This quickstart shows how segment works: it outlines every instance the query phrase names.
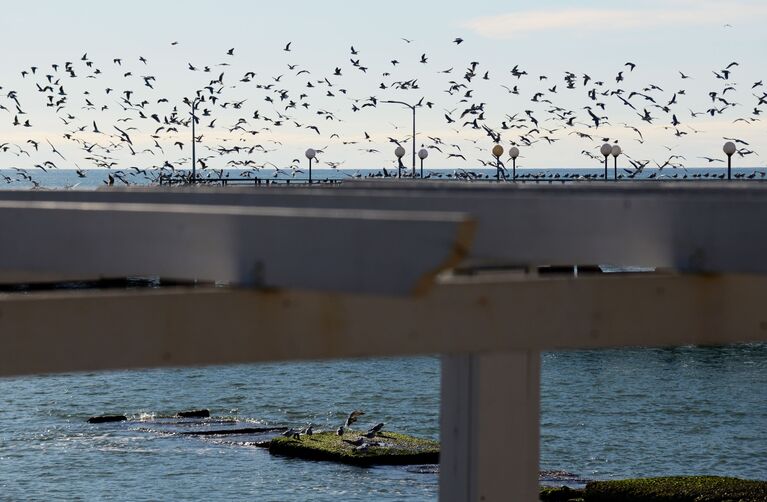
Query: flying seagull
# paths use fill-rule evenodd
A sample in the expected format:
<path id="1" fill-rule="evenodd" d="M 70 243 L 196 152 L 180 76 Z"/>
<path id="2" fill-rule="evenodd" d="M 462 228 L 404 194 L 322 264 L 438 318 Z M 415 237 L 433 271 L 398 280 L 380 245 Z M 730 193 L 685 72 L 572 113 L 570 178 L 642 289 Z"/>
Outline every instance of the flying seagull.
<path id="1" fill-rule="evenodd" d="M 345 427 L 349 427 L 357 421 L 358 417 L 364 415 L 364 412 L 357 410 L 351 412 L 347 418 L 345 423 Z"/>

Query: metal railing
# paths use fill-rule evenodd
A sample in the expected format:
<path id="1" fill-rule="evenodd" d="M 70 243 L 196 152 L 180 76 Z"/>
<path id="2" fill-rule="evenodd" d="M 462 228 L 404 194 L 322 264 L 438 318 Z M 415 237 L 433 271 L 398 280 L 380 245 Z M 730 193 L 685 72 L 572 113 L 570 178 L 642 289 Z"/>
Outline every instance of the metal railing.
<path id="1" fill-rule="evenodd" d="M 234 185 L 275 186 L 306 185 L 310 184 L 319 185 L 339 185 L 344 180 L 327 178 L 310 180 L 307 178 L 263 178 L 259 177 L 251 178 L 199 178 L 193 179 L 185 177 L 159 176 L 158 181 L 159 186 L 190 185 L 194 184 L 201 185 L 219 185 L 223 186 Z"/>
<path id="2" fill-rule="evenodd" d="M 194 184 L 227 186 L 234 185 L 272 186 L 329 185 L 339 185 L 345 182 L 358 180 L 373 181 L 424 181 L 484 183 L 518 183 L 522 184 L 608 182 L 673 182 L 696 181 L 725 182 L 730 181 L 767 182 L 767 170 L 748 173 L 736 173 L 731 181 L 726 179 L 726 175 L 718 173 L 702 173 L 636 177 L 635 176 L 619 175 L 617 179 L 609 178 L 605 179 L 603 175 L 592 174 L 528 173 L 518 175 L 513 179 L 507 175 L 498 179 L 490 175 L 465 175 L 443 174 L 439 176 L 403 176 L 399 179 L 395 176 L 368 175 L 364 176 L 349 176 L 345 178 L 301 178 L 245 177 L 232 178 L 226 177 L 192 179 L 185 176 L 173 176 L 161 175 L 156 179 L 159 186 L 188 185 Z"/>

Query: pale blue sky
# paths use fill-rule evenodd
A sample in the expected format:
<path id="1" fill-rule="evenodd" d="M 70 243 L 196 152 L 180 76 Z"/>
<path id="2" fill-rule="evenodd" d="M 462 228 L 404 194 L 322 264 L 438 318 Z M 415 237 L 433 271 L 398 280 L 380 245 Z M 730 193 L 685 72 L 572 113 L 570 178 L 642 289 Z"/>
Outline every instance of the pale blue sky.
<path id="1" fill-rule="evenodd" d="M 687 157 L 686 165 L 708 165 L 699 156 L 721 157 L 722 136 L 735 136 L 748 142 L 756 154 L 735 161 L 740 165 L 765 166 L 765 121 L 732 123 L 737 118 L 762 118 L 751 114 L 765 87 L 750 87 L 767 76 L 763 60 L 767 3 L 762 1 L 688 0 L 628 2 L 604 1 L 572 2 L 499 1 L 467 2 L 392 1 L 386 3 L 331 1 L 280 2 L 136 1 L 122 3 L 91 1 L 44 1 L 6 6 L 0 22 L 0 40 L 6 49 L 0 65 L 0 100 L 10 111 L 0 110 L 0 143 L 51 140 L 68 158 L 82 167 L 93 166 L 76 144 L 61 137 L 78 125 L 97 121 L 103 131 L 125 116 L 114 95 L 128 88 L 153 103 L 146 107 L 164 116 L 177 104 L 180 116 L 187 112 L 180 100 L 226 71 L 224 101 L 246 101 L 241 110 L 216 110 L 216 129 L 203 128 L 203 146 L 264 143 L 271 139 L 270 152 L 252 156 L 254 161 L 287 165 L 308 147 L 327 147 L 321 162 L 344 162 L 343 168 L 390 166 L 394 146 L 386 141 L 390 135 L 404 141 L 409 133 L 408 110 L 384 105 L 352 113 L 353 101 L 375 95 L 381 99 L 430 100 L 435 107 L 419 109 L 418 144 L 434 145 L 426 136 L 439 137 L 446 143 L 458 144 L 467 160 L 446 157 L 453 147 L 432 150 L 427 164 L 436 167 L 475 167 L 479 158 L 487 160 L 492 141 L 483 131 L 450 128 L 444 118 L 445 110 L 459 109 L 453 119 L 469 104 L 485 102 L 485 124 L 497 131 L 507 116 L 530 110 L 552 133 L 541 133 L 557 140 L 553 145 L 541 140 L 524 149 L 520 164 L 533 167 L 596 165 L 580 152 L 597 150 L 603 136 L 618 141 L 633 158 L 663 162 L 671 152 Z M 596 104 L 585 95 L 597 79 L 606 82 L 599 92 L 614 90 L 640 91 L 652 83 L 664 89 L 651 94 L 663 105 L 682 88 L 671 115 L 652 108 L 652 127 L 612 96 L 598 96 L 612 125 L 588 129 L 589 117 L 583 106 Z M 77 118 L 64 125 L 34 86 L 53 64 L 72 60 L 78 69 L 78 79 L 62 79 L 70 96 L 67 111 Z M 174 140 L 188 141 L 188 131 L 163 138 L 164 151 L 130 157 L 121 148 L 110 153 L 122 167 L 174 162 L 189 156 L 188 146 L 173 148 Z M 238 140 L 222 126 L 233 126 L 241 116 L 253 127 L 266 125 L 250 119 L 256 109 L 269 118 L 281 112 L 300 122 L 303 127 L 283 126 Z M 263 100 L 271 93 L 254 87 L 259 82 L 288 90 L 293 100 L 306 91 L 312 108 L 287 111 Z M 577 112 L 576 127 L 564 129 L 545 112 L 552 107 L 529 100 L 539 90 L 557 106 Z M 691 117 L 689 110 L 701 111 L 711 107 L 710 90 L 719 93 L 731 83 L 737 84 L 724 97 L 738 104 L 720 115 Z M 472 60 L 480 63 L 469 87 L 475 90 L 465 103 L 460 102 L 465 89 L 451 96 L 445 92 L 451 80 L 459 81 Z M 16 89 L 33 128 L 13 126 L 7 91 Z M 54 158 L 43 147 L 30 157 L 0 152 L 3 164 L 27 166 Z M 143 147 L 151 146 L 155 122 L 136 119 L 134 140 Z M 421 89 L 397 90 L 389 87 L 393 81 L 417 78 Z M 712 75 L 733 61 L 739 63 L 726 83 Z M 669 129 L 672 114 L 676 114 L 687 135 L 676 138 Z M 567 70 L 578 75 L 576 90 L 567 91 L 562 77 Z M 306 89 L 306 82 L 329 78 L 335 87 Z M 502 131 L 504 147 L 519 141 L 517 130 Z M 646 141 L 640 145 L 624 123 L 641 128 Z M 88 136 L 90 128 L 76 136 L 87 142 L 107 142 L 111 138 Z M 40 67 L 36 81 L 19 73 L 33 64 Z M 141 75 L 156 76 L 155 91 L 142 86 Z M 86 97 L 99 107 L 109 105 L 108 111 L 82 109 Z M 530 74 L 517 80 L 508 71 L 516 65 Z M 188 71 L 187 64 L 212 67 L 210 73 Z M 238 82 L 248 70 L 258 74 L 250 83 Z M 349 63 L 352 57 L 369 69 L 364 74 Z M 84 52 L 95 66 L 79 69 Z M 337 120 L 327 121 L 315 111 L 328 110 Z M 519 87 L 520 95 L 510 95 L 500 85 Z M 95 80 L 84 78 L 95 67 L 103 71 Z M 640 111 L 650 104 L 639 98 L 631 99 Z M 593 134 L 594 142 L 579 138 L 573 131 Z M 583 88 L 582 73 L 592 75 L 592 84 Z M 320 127 L 321 136 L 305 128 L 308 123 Z M 633 73 L 623 66 L 628 60 L 638 64 Z M 209 164 L 225 168 L 224 159 L 212 159 Z M 614 79 L 620 70 L 626 79 L 618 85 Z M 160 96 L 169 98 L 168 105 L 154 103 Z M 141 55 L 150 61 L 146 67 L 136 60 Z M 342 68 L 342 77 L 332 77 L 335 67 Z M 465 39 L 460 46 L 451 42 L 456 36 Z M 418 63 L 422 53 L 428 56 L 428 64 Z M 103 92 L 107 86 L 116 89 L 109 97 Z M 681 80 L 678 70 L 694 78 Z M 281 50 L 291 40 L 291 53 Z M 235 57 L 224 54 L 234 46 Z M 546 91 L 556 83 L 557 94 Z M 122 67 L 111 62 L 122 57 Z M 452 74 L 437 73 L 452 67 Z M 351 56 L 350 45 L 360 52 Z M 402 63 L 393 68 L 391 58 Z M 302 68 L 312 73 L 296 75 Z M 489 81 L 480 78 L 489 70 Z M 364 142 L 364 131 L 373 141 Z"/>

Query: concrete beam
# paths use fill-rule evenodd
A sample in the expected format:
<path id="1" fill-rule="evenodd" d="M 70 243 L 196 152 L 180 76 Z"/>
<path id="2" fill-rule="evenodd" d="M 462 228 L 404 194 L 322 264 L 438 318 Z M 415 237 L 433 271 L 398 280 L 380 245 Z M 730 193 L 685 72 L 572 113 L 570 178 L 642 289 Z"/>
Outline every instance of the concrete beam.
<path id="1" fill-rule="evenodd" d="M 599 347 L 717 344 L 767 340 L 767 314 L 762 303 L 767 294 L 767 278 L 759 276 L 640 276 L 541 279 L 456 281 L 436 286 L 426 295 L 415 298 L 313 292 L 194 289 L 91 292 L 64 292 L 0 295 L 0 375 L 167 366 L 182 366 L 312 359 L 554 350 Z"/>
<path id="2" fill-rule="evenodd" d="M 742 182 L 600 183 L 557 185 L 414 182 L 379 182 L 345 183 L 339 188 L 316 187 L 286 188 L 221 188 L 204 187 L 163 190 L 152 188 L 83 192 L 70 191 L 0 192 L 0 200 L 61 200 L 259 206 L 338 209 L 355 211 L 364 209 L 389 210 L 446 211 L 468 213 L 477 222 L 476 237 L 469 255 L 473 260 L 520 265 L 544 265 L 603 264 L 659 267 L 694 272 L 767 273 L 767 238 L 760 228 L 767 217 L 767 184 Z"/>
<path id="3" fill-rule="evenodd" d="M 7 237 L 0 248 L 0 282 L 23 282 L 155 276 L 171 279 L 216 281 L 263 288 L 293 288 L 383 294 L 413 294 L 429 288 L 435 274 L 458 263 L 470 247 L 473 226 L 463 214 L 440 212 L 267 208 L 216 205 L 138 204 L 86 202 L 32 202 L 0 201 L 0 226 Z"/>

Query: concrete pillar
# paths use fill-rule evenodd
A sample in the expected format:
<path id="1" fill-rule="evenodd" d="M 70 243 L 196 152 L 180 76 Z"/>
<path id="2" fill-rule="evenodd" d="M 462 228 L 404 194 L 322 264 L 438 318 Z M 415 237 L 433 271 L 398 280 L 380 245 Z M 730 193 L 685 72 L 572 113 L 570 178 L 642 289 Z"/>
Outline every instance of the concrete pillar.
<path id="1" fill-rule="evenodd" d="M 535 351 L 518 351 L 489 354 L 445 355 L 442 360 L 440 501 L 536 501 L 538 496 L 540 417 L 540 353 Z"/>

